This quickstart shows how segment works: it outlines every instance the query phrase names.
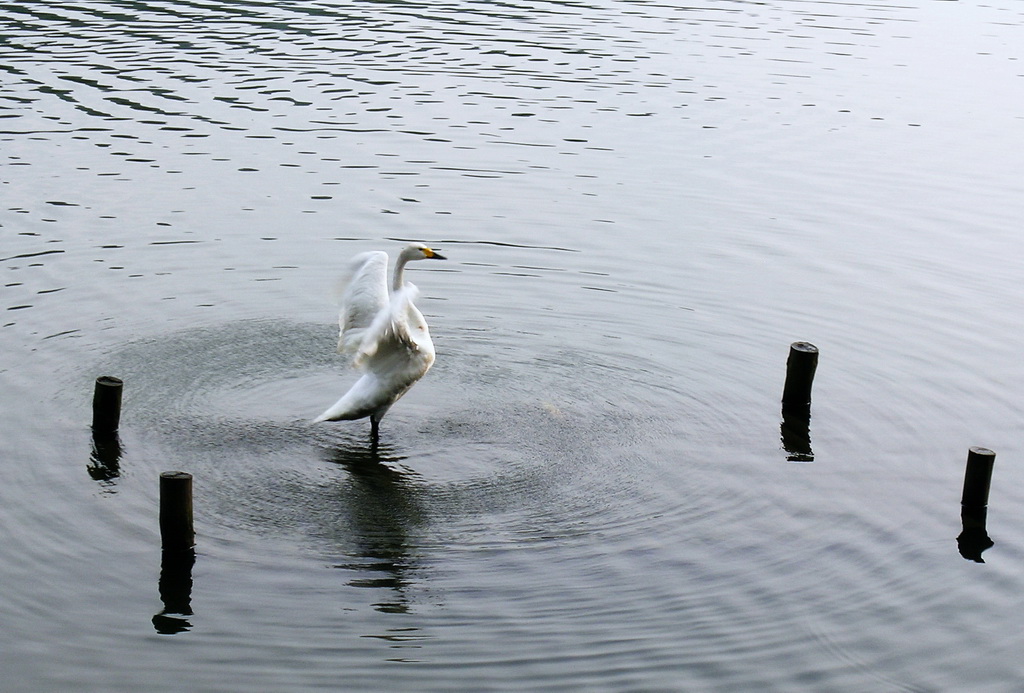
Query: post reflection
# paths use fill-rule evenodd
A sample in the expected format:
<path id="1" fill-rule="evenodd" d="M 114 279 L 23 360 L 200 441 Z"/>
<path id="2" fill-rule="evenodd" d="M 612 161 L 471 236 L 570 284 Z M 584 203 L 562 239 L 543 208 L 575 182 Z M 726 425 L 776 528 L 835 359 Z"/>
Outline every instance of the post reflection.
<path id="1" fill-rule="evenodd" d="M 158 587 L 161 600 L 164 606 L 163 610 L 151 619 L 157 633 L 164 635 L 174 635 L 192 629 L 190 618 L 193 614 L 191 603 L 191 593 L 193 584 L 192 571 L 195 560 L 195 553 L 193 549 L 182 551 L 166 551 L 162 553 L 161 569 Z"/>
<path id="2" fill-rule="evenodd" d="M 781 436 L 783 448 L 787 454 L 787 461 L 794 462 L 813 462 L 814 456 L 811 445 L 809 426 L 810 422 L 810 406 L 784 406 L 782 411 Z"/>
<path id="3" fill-rule="evenodd" d="M 979 563 L 985 563 L 981 553 L 994 546 L 994 542 L 987 533 L 987 506 L 975 507 L 961 506 L 962 532 L 957 538 L 958 549 L 963 558 Z"/>
<path id="4" fill-rule="evenodd" d="M 355 559 L 334 566 L 365 575 L 348 581 L 351 586 L 385 590 L 386 597 L 373 605 L 377 610 L 389 613 L 406 613 L 411 609 L 413 576 L 417 569 L 417 549 L 410 537 L 412 529 L 424 522 L 424 513 L 418 502 L 413 472 L 400 470 L 391 466 L 403 459 L 389 445 L 377 443 L 371 446 L 355 445 L 336 448 L 331 451 L 331 461 L 342 466 L 348 472 L 347 505 L 349 526 L 346 533 L 353 546 L 347 550 Z"/>
<path id="5" fill-rule="evenodd" d="M 119 437 L 116 432 L 103 432 L 93 431 L 92 446 L 87 471 L 92 479 L 112 487 L 120 474 L 120 462 L 123 451 Z"/>

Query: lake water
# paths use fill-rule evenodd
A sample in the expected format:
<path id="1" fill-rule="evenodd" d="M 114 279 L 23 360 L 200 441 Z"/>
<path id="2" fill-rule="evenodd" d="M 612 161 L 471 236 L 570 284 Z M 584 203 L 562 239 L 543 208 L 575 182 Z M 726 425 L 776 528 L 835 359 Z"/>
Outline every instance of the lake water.
<path id="1" fill-rule="evenodd" d="M 1020 3 L 744 1 L 449 2 L 81 0 L 9 3 L 0 10 L 0 193 L 4 482 L 0 489 L 0 662 L 6 691 L 456 691 L 1015 691 L 1024 675 L 1024 478 L 1021 220 L 1024 216 L 1024 7 Z M 438 351 L 436 366 L 384 419 L 379 448 L 370 447 L 368 421 L 310 424 L 354 379 L 337 355 L 332 283 L 352 255 L 372 248 L 397 252 L 407 240 L 425 241 L 450 259 L 409 266 Z M 162 470 L 193 473 L 197 543 L 194 565 L 161 565 L 157 481 Z M 780 401 L 789 344 L 800 339 L 821 349 L 807 446 L 782 441 Z M 959 501 L 968 448 L 997 451 L 985 539 L 962 525 Z M 119 441 L 94 440 L 89 428 L 93 380 L 103 374 L 125 380 Z"/>

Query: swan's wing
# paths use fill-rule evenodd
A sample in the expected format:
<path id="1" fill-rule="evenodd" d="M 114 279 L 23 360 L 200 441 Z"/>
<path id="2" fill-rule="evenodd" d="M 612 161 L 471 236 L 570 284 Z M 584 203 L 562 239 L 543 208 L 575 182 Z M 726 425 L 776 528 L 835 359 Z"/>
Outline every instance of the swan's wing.
<path id="1" fill-rule="evenodd" d="M 420 375 L 433 363 L 434 351 L 425 320 L 412 303 L 420 292 L 412 283 L 407 284 L 393 295 L 387 310 L 380 312 L 369 328 L 365 331 L 354 360 L 355 367 L 381 372 L 391 373 L 405 368 L 413 362 L 426 362 Z"/>
<path id="2" fill-rule="evenodd" d="M 425 320 L 412 303 L 419 293 L 415 286 L 408 284 L 396 292 L 384 309 L 379 312 L 368 327 L 360 329 L 361 341 L 357 348 L 353 365 L 365 372 L 343 397 L 314 421 L 354 419 L 371 416 L 381 417 L 395 401 L 404 395 L 412 385 L 428 371 L 434 361 L 435 354 Z"/>
<path id="3" fill-rule="evenodd" d="M 378 419 L 420 378 L 429 370 L 436 356 L 423 317 L 412 303 L 418 292 L 414 286 L 408 284 L 395 294 L 388 306 L 378 314 L 371 325 L 363 331 L 363 339 L 356 352 L 354 365 L 364 372 L 347 393 L 314 421 L 343 420 L 374 416 Z"/>
<path id="4" fill-rule="evenodd" d="M 349 273 L 339 282 L 338 293 L 341 298 L 341 306 L 339 314 L 339 337 L 337 349 L 339 353 L 349 353 L 357 351 L 364 340 L 367 332 L 374 322 L 382 313 L 386 314 L 389 301 L 387 282 L 388 255 L 382 251 L 373 251 L 358 255 L 353 258 Z"/>

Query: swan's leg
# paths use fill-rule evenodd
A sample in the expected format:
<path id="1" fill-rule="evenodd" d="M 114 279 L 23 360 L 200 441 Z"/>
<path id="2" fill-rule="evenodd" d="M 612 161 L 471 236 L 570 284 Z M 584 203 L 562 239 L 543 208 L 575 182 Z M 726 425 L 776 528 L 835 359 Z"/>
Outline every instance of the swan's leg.
<path id="1" fill-rule="evenodd" d="M 372 442 L 376 445 L 379 440 L 379 425 L 380 419 L 374 415 L 371 415 L 370 419 L 371 423 L 371 436 Z"/>

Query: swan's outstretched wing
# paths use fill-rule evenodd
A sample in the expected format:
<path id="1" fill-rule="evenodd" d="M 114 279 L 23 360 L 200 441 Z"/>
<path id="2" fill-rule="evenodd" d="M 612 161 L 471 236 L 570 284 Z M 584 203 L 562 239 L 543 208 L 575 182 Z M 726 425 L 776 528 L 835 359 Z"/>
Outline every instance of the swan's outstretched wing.
<path id="1" fill-rule="evenodd" d="M 340 281 L 338 289 L 341 297 L 341 306 L 339 316 L 339 325 L 340 329 L 337 349 L 339 353 L 349 353 L 356 352 L 364 341 L 367 331 L 381 313 L 385 313 L 389 303 L 387 280 L 388 255 L 382 251 L 372 251 L 355 256 L 350 266 L 349 274 Z"/>
<path id="2" fill-rule="evenodd" d="M 409 377 L 414 381 L 423 375 L 434 361 L 434 350 L 426 323 L 413 303 L 419 292 L 415 285 L 407 283 L 402 289 L 394 293 L 386 310 L 379 312 L 371 325 L 362 333 L 362 340 L 355 355 L 354 364 L 357 368 L 373 371 L 384 376 L 394 376 L 400 380 Z"/>
<path id="3" fill-rule="evenodd" d="M 411 386 L 429 370 L 436 356 L 426 324 L 413 302 L 419 292 L 414 285 L 408 284 L 395 293 L 386 308 L 379 312 L 369 327 L 361 329 L 361 341 L 357 348 L 353 365 L 364 373 L 347 393 L 314 421 L 343 420 L 373 416 L 378 421 L 396 400 L 400 398 Z"/>

